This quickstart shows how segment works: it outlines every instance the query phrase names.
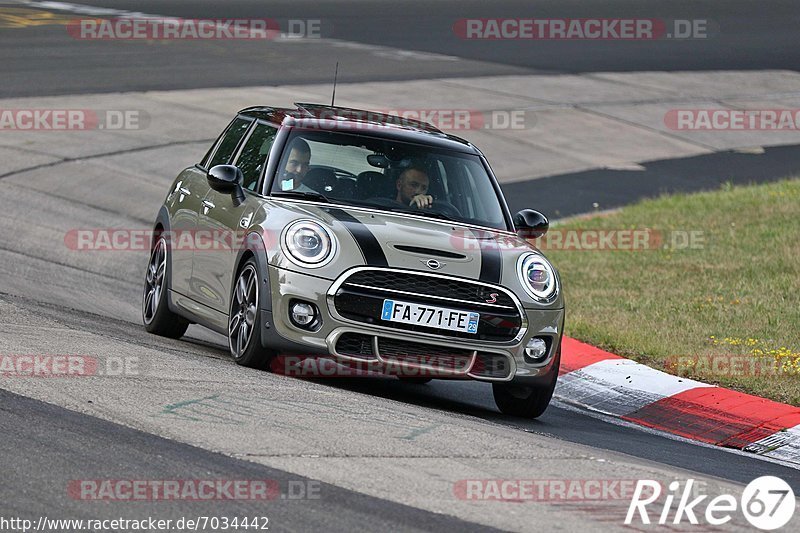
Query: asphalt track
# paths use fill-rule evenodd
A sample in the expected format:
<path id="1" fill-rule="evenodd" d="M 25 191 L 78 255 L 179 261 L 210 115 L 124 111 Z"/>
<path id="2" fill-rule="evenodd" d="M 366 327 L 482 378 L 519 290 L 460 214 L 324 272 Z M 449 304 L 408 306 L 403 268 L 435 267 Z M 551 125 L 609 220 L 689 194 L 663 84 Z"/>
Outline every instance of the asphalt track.
<path id="1" fill-rule="evenodd" d="M 5 478 L 0 494 L 3 499 L 3 516 L 38 516 L 80 519 L 102 519 L 156 517 L 161 520 L 208 515 L 208 504 L 204 502 L 175 501 L 138 503 L 134 511 L 122 512 L 104 502 L 88 502 L 76 499 L 54 506 L 53 502 L 64 501 L 64 489 L 79 471 L 83 479 L 105 479 L 110 475 L 131 479 L 197 479 L 274 480 L 282 492 L 269 502 L 233 500 L 215 502 L 214 512 L 217 516 L 238 517 L 267 517 L 272 529 L 291 529 L 297 531 L 339 531 L 396 529 L 425 531 L 455 528 L 460 531 L 486 531 L 492 529 L 454 518 L 376 499 L 356 492 L 294 476 L 282 471 L 182 444 L 0 390 L 3 415 L 0 419 L 0 427 L 4 434 L 0 463 Z M 318 499 L 291 499 L 290 483 L 310 482 L 309 488 L 325 496 Z"/>
<path id="2" fill-rule="evenodd" d="M 76 411 L 98 410 L 114 419 L 121 410 L 116 402 L 132 402 L 149 418 L 155 413 L 150 389 L 141 376 L 128 384 L 109 378 L 95 386 L 72 388 L 51 396 L 53 403 L 84 403 L 68 409 L 0 390 L 0 427 L 7 437 L 0 446 L 0 462 L 5 479 L 1 491 L 3 516 L 98 519 L 123 517 L 140 519 L 149 516 L 167 519 L 213 514 L 220 517 L 267 515 L 276 530 L 373 530 L 382 526 L 400 530 L 440 530 L 451 526 L 466 531 L 475 526 L 457 519 L 459 512 L 434 513 L 320 482 L 321 499 L 205 502 L 166 501 L 125 503 L 80 501 L 65 495 L 70 480 L 101 479 L 167 480 L 172 479 L 274 479 L 285 493 L 287 484 L 309 479 L 278 468 L 251 463 L 264 453 L 260 446 L 249 444 L 249 462 L 240 457 L 246 454 L 210 453 L 216 446 L 182 444 L 194 441 L 194 435 L 175 437 L 173 432 L 158 430 L 169 439 L 125 426 L 141 426 L 135 415 L 123 425 Z M 79 337 L 83 350 L 95 353 L 104 346 L 83 338 L 93 334 L 110 344 L 119 343 L 120 353 L 139 354 L 149 367 L 177 357 L 203 368 L 204 379 L 228 381 L 230 372 L 255 378 L 262 389 L 284 388 L 280 395 L 297 405 L 314 397 L 308 386 L 325 389 L 328 402 L 365 402 L 377 413 L 387 406 L 399 416 L 430 417 L 434 412 L 456 426 L 485 425 L 522 447 L 532 447 L 542 454 L 550 447 L 566 451 L 583 448 L 598 460 L 612 462 L 613 477 L 631 476 L 625 469 L 651 462 L 662 476 L 689 476 L 714 484 L 719 479 L 744 484 L 761 475 L 779 475 L 796 489 L 800 486 L 800 471 L 781 465 L 623 425 L 555 404 L 538 420 L 526 421 L 500 415 L 494 407 L 489 387 L 477 383 L 439 382 L 418 386 L 387 380 L 344 379 L 303 382 L 243 369 L 231 363 L 223 346 L 199 339 L 196 333 L 181 341 L 169 341 L 146 334 L 138 324 L 18 296 L 0 295 L 0 306 L 16 345 L 35 346 L 24 337 L 57 335 L 63 340 L 43 339 L 39 342 L 58 353 L 77 344 L 69 337 Z M 523 458 L 525 469 L 559 472 L 565 479 L 593 478 L 591 465 L 572 465 L 560 458 Z M 292 458 L 337 456 L 335 450 L 323 444 L 311 454 L 302 449 L 273 457 L 273 464 L 289 463 Z M 153 376 L 163 391 L 186 395 L 190 391 L 175 387 L 176 380 L 200 384 L 192 374 L 182 378 L 165 371 L 163 376 Z M 262 439 L 275 439 L 275 431 L 286 431 L 283 418 L 272 427 L 270 414 L 264 413 L 266 423 L 257 430 Z M 359 416 L 356 424 L 370 431 L 381 430 L 367 411 Z M 21 380 L 3 386 L 41 397 L 42 393 Z M 235 439 L 246 437 L 247 428 L 211 426 Z M 368 451 L 349 450 L 353 460 L 367 462 L 376 458 Z M 621 521 L 623 509 L 604 510 L 607 520 Z M 31 328 L 48 325 L 26 333 L 17 326 L 22 319 Z M 344 431 L 353 431 L 351 425 L 340 419 L 336 424 Z M 317 443 L 344 435 L 316 435 Z M 463 458 L 458 462 L 480 462 L 480 449 L 477 456 Z M 377 457 L 392 458 L 396 451 L 384 450 Z M 370 449 L 369 437 L 362 435 L 362 447 Z M 124 390 L 142 397 L 138 400 L 125 397 Z M 446 450 L 428 451 L 452 457 Z M 568 531 L 579 525 L 567 520 Z M 115 395 L 109 387 L 124 389 Z M 491 508 L 480 509 L 491 517 Z M 243 381 L 242 391 L 252 387 Z M 440 445 L 454 446 L 445 440 Z"/>
<path id="3" fill-rule="evenodd" d="M 148 223 L 172 176 L 135 175 L 122 200 L 114 188 L 54 193 L 36 184 L 73 179 L 79 184 L 85 171 L 119 170 L 120 162 L 101 157 L 95 169 L 85 161 L 11 176 L 3 179 L 0 305 L 4 327 L 2 353 L 81 353 L 136 355 L 148 364 L 148 375 L 122 380 L 91 378 L 70 383 L 12 380 L 0 383 L 0 425 L 6 437 L 0 446 L 2 515 L 99 518 L 123 515 L 175 517 L 196 513 L 232 516 L 266 510 L 277 530 L 364 529 L 436 530 L 482 528 L 495 523 L 514 530 L 533 519 L 550 528 L 618 527 L 622 516 L 570 513 L 530 505 L 521 510 L 498 506 L 460 507 L 446 488 L 439 504 L 422 502 L 432 482 L 398 470 L 431 468 L 432 479 L 455 464 L 477 477 L 500 477 L 489 465 L 505 461 L 508 476 L 534 476 L 537 471 L 574 479 L 615 474 L 705 477 L 712 483 L 741 485 L 763 474 L 778 475 L 800 491 L 800 471 L 780 465 L 622 425 L 556 404 L 538 421 L 521 421 L 498 414 L 487 385 L 440 382 L 418 387 L 389 380 L 304 382 L 240 368 L 231 363 L 219 338 L 194 328 L 183 341 L 169 341 L 146 335 L 136 319 L 144 256 L 74 258 L 53 250 L 49 231 L 89 224 Z M 682 49 L 657 43 L 606 43 L 591 54 L 573 45 L 546 43 L 534 50 L 507 43 L 490 49 L 465 46 L 447 33 L 454 17 L 528 15 L 525 4 L 494 5 L 444 2 L 418 4 L 383 2 L 272 3 L 267 16 L 258 2 L 216 2 L 104 2 L 95 5 L 180 16 L 264 16 L 332 19 L 337 39 L 466 58 L 463 62 L 427 61 L 420 56 L 406 62 L 366 60 L 357 47 L 331 47 L 313 43 L 288 43 L 269 59 L 234 45 L 147 51 L 142 44 L 116 44 L 126 57 L 64 38 L 63 28 L 48 26 L 0 31 L 4 71 L 1 97 L 324 81 L 333 60 L 354 66 L 341 77 L 346 81 L 541 71 L 564 72 L 592 70 L 797 68 L 793 29 L 785 24 L 793 4 L 729 2 L 721 13 L 718 3 L 659 3 L 647 7 L 647 17 L 691 18 L 697 12 L 736 30 L 711 42 L 686 42 Z M 341 481 L 323 485 L 322 500 L 274 501 L 262 507 L 240 502 L 194 503 L 136 503 L 136 507 L 88 503 L 66 498 L 64 486 L 71 479 L 113 478 L 150 479 L 198 478 L 299 480 L 304 472 L 318 472 L 317 478 Z M 154 418 L 163 404 L 215 389 L 259 403 L 268 393 L 319 406 L 319 421 L 311 414 L 265 411 L 237 426 Z M 696 170 L 695 179 L 724 164 L 741 169 L 742 181 L 763 175 L 774 179 L 794 169 L 795 147 L 767 149 L 769 165 L 748 167 L 742 154 L 717 154 L 647 166 L 664 190 L 711 188 L 728 175 L 724 169 L 703 181 L 674 185 L 675 165 Z M 375 413 L 437 422 L 424 443 L 408 450 L 402 436 L 386 437 Z M 632 191 L 623 181 L 620 190 L 599 188 L 557 209 L 561 216 L 585 211 L 590 200 L 605 208 L 637 197 L 658 194 L 657 190 Z M 602 170 L 542 179 L 543 195 L 578 189 L 605 177 Z M 643 16 L 641 3 L 615 2 L 608 13 L 605 7 L 580 8 L 583 16 Z M 574 3 L 537 3 L 537 16 L 573 16 Z M 505 450 L 464 452 L 464 434 L 489 447 L 487 434 L 509 447 Z M 359 412 L 329 420 L 320 403 L 364 406 Z M 204 150 L 204 143 L 172 148 L 190 154 Z M 380 487 L 400 479 L 395 495 Z M 420 493 L 410 494 L 406 480 Z"/>
<path id="4" fill-rule="evenodd" d="M 503 184 L 502 188 L 512 212 L 532 206 L 546 206 L 547 214 L 556 219 L 601 210 L 614 209 L 645 198 L 653 198 L 662 194 L 699 192 L 717 189 L 721 184 L 744 185 L 774 181 L 798 174 L 800 157 L 800 145 L 766 147 L 759 155 L 732 151 L 717 152 L 712 154 L 642 163 L 642 170 L 629 171 L 614 169 L 598 169 L 568 174 L 549 176 L 536 180 L 536 186 L 532 187 L 530 181 Z"/>
<path id="5" fill-rule="evenodd" d="M 790 0 L 775 0 L 768 3 L 741 0 L 645 2 L 621 0 L 611 2 L 555 1 L 520 1 L 488 2 L 473 0 L 356 2 L 351 0 L 303 0 L 263 2 L 258 0 L 197 1 L 121 0 L 84 1 L 86 5 L 185 18 L 271 18 L 288 25 L 288 19 L 320 19 L 323 38 L 346 41 L 339 45 L 307 39 L 301 42 L 264 44 L 243 41 L 173 42 L 159 47 L 147 42 L 92 42 L 69 38 L 62 25 L 29 25 L 0 33 L 3 73 L 0 96 L 64 94 L 212 87 L 318 83 L 332 80 L 335 62 L 340 61 L 340 81 L 353 82 L 525 73 L 573 73 L 602 71 L 800 69 L 800 51 L 796 44 L 796 4 Z M 599 18 L 706 19 L 715 30 L 704 39 L 635 41 L 466 41 L 453 34 L 455 20 L 475 17 Z M 406 53 L 398 61 L 369 55 L 358 44 L 400 48 Z M 450 56 L 463 61 L 436 60 Z M 5 3 L 9 8 L 20 7 L 15 3 Z"/>

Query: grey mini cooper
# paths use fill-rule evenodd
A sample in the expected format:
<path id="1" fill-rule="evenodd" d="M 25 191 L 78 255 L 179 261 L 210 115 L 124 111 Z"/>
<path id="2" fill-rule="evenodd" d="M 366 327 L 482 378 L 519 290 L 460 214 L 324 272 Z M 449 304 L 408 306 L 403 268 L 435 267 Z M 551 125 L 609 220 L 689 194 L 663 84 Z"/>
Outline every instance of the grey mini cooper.
<path id="1" fill-rule="evenodd" d="M 492 383 L 495 401 L 502 413 L 527 417 L 539 417 L 549 404 L 558 375 L 565 309 L 558 272 L 528 240 L 545 234 L 549 221 L 537 211 L 524 210 L 512 216 L 484 155 L 468 141 L 443 133 L 429 124 L 378 113 L 316 104 L 296 104 L 296 108 L 250 107 L 239 112 L 199 163 L 179 173 L 156 218 L 143 296 L 143 321 L 147 331 L 176 339 L 194 322 L 227 336 L 232 358 L 241 365 L 264 368 L 291 357 L 327 361 L 337 368 L 392 374 L 417 384 L 432 379 L 470 379 Z"/>

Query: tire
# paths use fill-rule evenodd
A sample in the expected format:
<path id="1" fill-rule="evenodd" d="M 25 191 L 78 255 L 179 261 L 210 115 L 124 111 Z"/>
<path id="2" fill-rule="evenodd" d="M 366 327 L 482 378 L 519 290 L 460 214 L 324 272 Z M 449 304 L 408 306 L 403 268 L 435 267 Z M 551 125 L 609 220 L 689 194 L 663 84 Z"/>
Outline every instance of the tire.
<path id="1" fill-rule="evenodd" d="M 152 250 L 147 268 L 142 299 L 142 316 L 145 329 L 150 333 L 174 339 L 178 339 L 184 335 L 189 325 L 189 321 L 171 311 L 167 302 L 167 295 L 170 284 L 169 273 L 169 245 L 164 237 L 160 236 Z"/>
<path id="2" fill-rule="evenodd" d="M 261 341 L 261 320 L 258 267 L 254 259 L 250 258 L 243 264 L 238 273 L 231 297 L 228 327 L 228 342 L 231 355 L 237 364 L 248 367 L 262 369 L 268 368 L 274 353 L 263 349 Z"/>
<path id="3" fill-rule="evenodd" d="M 541 416 L 546 410 L 549 405 L 556 386 L 560 366 L 561 350 L 561 337 L 559 341 L 551 371 L 553 376 L 551 382 L 543 385 L 536 386 L 522 385 L 512 383 L 493 383 L 493 395 L 497 406 L 502 413 L 506 415 L 532 419 Z"/>
<path id="4" fill-rule="evenodd" d="M 502 414 L 526 418 L 537 418 L 543 414 L 549 405 L 555 386 L 556 381 L 554 379 L 551 385 L 543 387 L 526 386 L 509 383 L 493 383 L 493 394 L 495 402 Z"/>

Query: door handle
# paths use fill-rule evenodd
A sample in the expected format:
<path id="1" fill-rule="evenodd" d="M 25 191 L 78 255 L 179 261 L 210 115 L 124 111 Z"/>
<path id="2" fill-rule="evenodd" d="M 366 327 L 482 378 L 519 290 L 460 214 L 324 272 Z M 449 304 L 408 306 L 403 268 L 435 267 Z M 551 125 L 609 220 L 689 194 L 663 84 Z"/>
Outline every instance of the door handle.
<path id="1" fill-rule="evenodd" d="M 202 203 L 204 210 L 204 214 L 207 214 L 209 210 L 215 207 L 214 203 L 208 200 L 203 200 Z"/>
<path id="2" fill-rule="evenodd" d="M 175 193 L 180 193 L 178 200 L 179 203 L 183 201 L 185 197 L 190 195 L 191 191 L 187 188 L 182 185 L 182 181 L 177 181 L 175 189 L 170 195 L 170 199 Z"/>

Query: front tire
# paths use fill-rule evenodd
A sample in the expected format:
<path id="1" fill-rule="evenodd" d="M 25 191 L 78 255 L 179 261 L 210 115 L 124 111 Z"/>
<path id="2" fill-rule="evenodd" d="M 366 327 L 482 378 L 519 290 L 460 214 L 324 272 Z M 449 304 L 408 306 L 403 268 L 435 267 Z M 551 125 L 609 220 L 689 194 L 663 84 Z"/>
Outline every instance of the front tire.
<path id="1" fill-rule="evenodd" d="M 509 383 L 493 383 L 493 394 L 495 402 L 500 411 L 506 415 L 527 418 L 537 418 L 543 414 L 549 405 L 555 386 L 555 380 L 551 386 L 541 387 L 526 386 Z"/>
<path id="2" fill-rule="evenodd" d="M 167 301 L 169 286 L 168 263 L 169 246 L 164 236 L 160 236 L 152 250 L 146 273 L 142 303 L 142 315 L 145 328 L 148 332 L 165 337 L 176 339 L 184 335 L 190 322 L 169 310 Z"/>
<path id="3" fill-rule="evenodd" d="M 264 350 L 261 344 L 261 321 L 260 300 L 257 264 L 252 258 L 246 261 L 240 270 L 233 289 L 229 314 L 228 338 L 230 352 L 235 362 L 240 365 L 253 368 L 263 369 L 268 367 L 273 354 Z"/>
<path id="4" fill-rule="evenodd" d="M 541 416 L 550 404 L 556 385 L 560 366 L 561 348 L 561 338 L 559 343 L 551 370 L 552 378 L 550 382 L 542 385 L 535 386 L 510 383 L 493 383 L 493 395 L 497 406 L 502 413 L 506 415 L 532 419 Z"/>

